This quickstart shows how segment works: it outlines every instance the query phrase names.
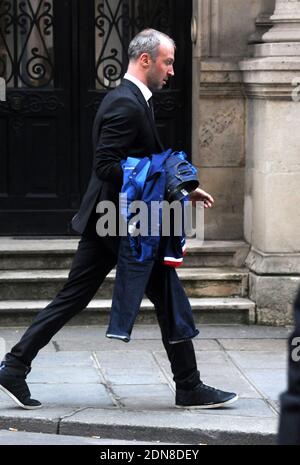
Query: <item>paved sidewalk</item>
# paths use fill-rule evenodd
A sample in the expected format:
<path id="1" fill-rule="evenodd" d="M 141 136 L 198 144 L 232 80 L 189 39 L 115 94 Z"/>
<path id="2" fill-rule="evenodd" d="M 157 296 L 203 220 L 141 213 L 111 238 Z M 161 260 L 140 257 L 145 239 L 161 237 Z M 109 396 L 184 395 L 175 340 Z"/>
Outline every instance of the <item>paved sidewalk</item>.
<path id="1" fill-rule="evenodd" d="M 0 430 L 0 446 L 5 445 L 9 445 L 13 446 L 20 445 L 67 445 L 71 446 L 80 445 L 112 445 L 135 446 L 150 445 L 153 447 L 164 445 L 170 445 L 170 443 L 163 443 L 159 441 L 155 442 L 137 441 L 131 441 L 112 439 L 102 439 L 98 437 L 86 437 L 56 434 L 37 433 L 5 430 Z"/>
<path id="2" fill-rule="evenodd" d="M 151 325 L 140 325 L 135 327 L 130 344 L 105 338 L 106 327 L 90 326 L 67 326 L 58 333 L 47 347 L 43 349 L 33 363 L 33 368 L 28 378 L 32 396 L 43 402 L 43 408 L 35 411 L 26 411 L 16 407 L 14 403 L 0 392 L 0 430 L 12 428 L 22 431 L 37 432 L 65 435 L 107 438 L 133 441 L 159 441 L 167 443 L 204 444 L 271 444 L 276 442 L 279 406 L 278 396 L 286 387 L 286 340 L 291 328 L 283 328 L 260 326 L 225 326 L 203 325 L 199 328 L 201 333 L 194 341 L 201 378 L 206 383 L 222 389 L 239 392 L 240 400 L 227 408 L 212 410 L 191 410 L 174 408 L 174 387 L 168 361 L 161 342 L 159 328 Z M 1 328 L 0 337 L 4 339 L 7 350 L 19 339 L 25 329 L 19 328 Z"/>

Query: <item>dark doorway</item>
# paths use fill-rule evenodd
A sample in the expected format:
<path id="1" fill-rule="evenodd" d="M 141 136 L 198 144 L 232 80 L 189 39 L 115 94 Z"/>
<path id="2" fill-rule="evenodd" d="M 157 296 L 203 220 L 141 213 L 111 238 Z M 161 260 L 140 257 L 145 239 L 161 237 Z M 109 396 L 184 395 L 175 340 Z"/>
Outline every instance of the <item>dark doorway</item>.
<path id="1" fill-rule="evenodd" d="M 192 55 L 190 36 L 190 24 L 193 0 L 0 0 L 0 74 L 7 82 L 7 101 L 0 104 L 0 235 L 73 235 L 69 222 L 78 208 L 89 179 L 92 161 L 91 132 L 94 116 L 99 104 L 107 92 L 119 84 L 127 66 L 127 48 L 130 40 L 141 28 L 152 27 L 164 31 L 173 37 L 177 45 L 174 79 L 170 81 L 169 87 L 155 95 L 156 118 L 161 137 L 167 147 L 185 150 L 190 156 L 191 140 L 191 77 Z"/>

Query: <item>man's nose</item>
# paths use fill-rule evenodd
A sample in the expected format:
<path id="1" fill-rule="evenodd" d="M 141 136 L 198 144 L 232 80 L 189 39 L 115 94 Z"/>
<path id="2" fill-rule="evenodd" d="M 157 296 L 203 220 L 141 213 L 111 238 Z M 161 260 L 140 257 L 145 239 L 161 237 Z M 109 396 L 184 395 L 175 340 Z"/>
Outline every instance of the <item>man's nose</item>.
<path id="1" fill-rule="evenodd" d="M 175 72 L 174 74 L 174 70 L 173 66 L 171 66 L 168 71 L 168 73 L 170 76 L 174 76 Z"/>

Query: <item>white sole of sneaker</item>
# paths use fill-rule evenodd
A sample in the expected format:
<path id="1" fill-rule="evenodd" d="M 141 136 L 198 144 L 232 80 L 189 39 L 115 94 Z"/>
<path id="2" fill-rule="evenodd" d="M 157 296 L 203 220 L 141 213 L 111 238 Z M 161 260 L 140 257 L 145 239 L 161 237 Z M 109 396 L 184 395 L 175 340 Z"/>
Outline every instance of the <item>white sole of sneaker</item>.
<path id="1" fill-rule="evenodd" d="M 229 400 L 228 401 L 217 404 L 200 405 L 188 406 L 179 405 L 175 405 L 176 408 L 195 409 L 211 409 L 218 408 L 222 407 L 227 406 L 237 401 L 239 397 L 237 394 L 236 396 Z"/>
<path id="2" fill-rule="evenodd" d="M 9 396 L 16 404 L 24 409 L 28 410 L 32 410 L 37 409 L 42 407 L 42 405 L 34 406 L 27 406 L 23 404 L 10 392 L 4 387 L 1 384 L 0 386 L 0 390 Z"/>

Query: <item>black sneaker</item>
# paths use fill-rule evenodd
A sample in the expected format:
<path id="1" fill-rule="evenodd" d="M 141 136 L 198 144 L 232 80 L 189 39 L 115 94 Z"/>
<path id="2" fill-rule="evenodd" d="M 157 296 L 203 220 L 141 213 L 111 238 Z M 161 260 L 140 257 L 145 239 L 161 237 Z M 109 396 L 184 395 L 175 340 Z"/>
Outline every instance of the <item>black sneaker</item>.
<path id="1" fill-rule="evenodd" d="M 41 403 L 35 399 L 31 399 L 31 394 L 28 386 L 25 380 L 26 374 L 19 369 L 8 366 L 1 364 L 0 367 L 0 390 L 9 396 L 16 404 L 25 409 L 31 410 L 32 409 L 36 409 L 41 407 Z"/>
<path id="2" fill-rule="evenodd" d="M 176 389 L 176 399 L 175 403 L 177 408 L 196 408 L 200 409 L 217 408 L 221 407 L 226 406 L 233 403 L 238 400 L 238 395 L 234 393 L 228 392 L 223 391 L 206 385 L 201 383 L 191 390 Z"/>

